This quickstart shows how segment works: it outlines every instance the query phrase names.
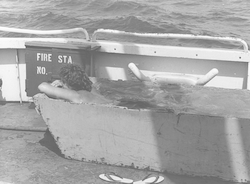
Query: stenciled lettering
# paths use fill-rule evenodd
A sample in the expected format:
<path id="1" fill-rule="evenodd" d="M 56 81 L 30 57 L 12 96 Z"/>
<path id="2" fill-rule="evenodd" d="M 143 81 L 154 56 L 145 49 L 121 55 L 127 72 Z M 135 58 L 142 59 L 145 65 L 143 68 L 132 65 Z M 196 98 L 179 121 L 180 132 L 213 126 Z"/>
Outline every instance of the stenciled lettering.
<path id="1" fill-rule="evenodd" d="M 37 66 L 37 74 L 46 75 L 47 75 L 46 70 L 46 68 L 41 66 Z"/>
<path id="2" fill-rule="evenodd" d="M 73 64 L 72 57 L 71 56 L 63 55 L 58 55 L 58 63 L 62 63 L 66 64 L 64 63 L 69 64 Z"/>
<path id="3" fill-rule="evenodd" d="M 37 53 L 37 61 L 41 61 L 52 62 L 52 54 L 50 53 Z"/>

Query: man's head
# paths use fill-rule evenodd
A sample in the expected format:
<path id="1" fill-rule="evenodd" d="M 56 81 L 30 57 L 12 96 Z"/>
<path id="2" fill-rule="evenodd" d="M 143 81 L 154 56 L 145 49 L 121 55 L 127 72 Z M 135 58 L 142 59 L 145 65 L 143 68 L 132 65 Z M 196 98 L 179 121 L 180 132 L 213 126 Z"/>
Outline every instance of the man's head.
<path id="1" fill-rule="evenodd" d="M 67 85 L 67 87 L 73 90 L 79 91 L 80 90 L 85 90 L 90 92 L 92 89 L 92 83 L 85 72 L 80 66 L 73 64 L 70 64 L 63 66 L 60 71 L 59 74 L 60 77 L 62 82 Z"/>

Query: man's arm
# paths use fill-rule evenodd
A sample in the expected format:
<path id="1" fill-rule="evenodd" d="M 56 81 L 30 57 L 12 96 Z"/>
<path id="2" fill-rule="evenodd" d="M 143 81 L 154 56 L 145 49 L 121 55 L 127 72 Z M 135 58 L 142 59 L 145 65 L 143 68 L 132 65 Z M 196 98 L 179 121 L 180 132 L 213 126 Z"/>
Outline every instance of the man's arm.
<path id="1" fill-rule="evenodd" d="M 38 86 L 39 91 L 44 93 L 48 96 L 52 98 L 62 99 L 73 102 L 78 103 L 79 103 L 79 94 L 75 91 L 68 89 L 61 88 L 55 87 L 48 83 L 44 82 Z"/>

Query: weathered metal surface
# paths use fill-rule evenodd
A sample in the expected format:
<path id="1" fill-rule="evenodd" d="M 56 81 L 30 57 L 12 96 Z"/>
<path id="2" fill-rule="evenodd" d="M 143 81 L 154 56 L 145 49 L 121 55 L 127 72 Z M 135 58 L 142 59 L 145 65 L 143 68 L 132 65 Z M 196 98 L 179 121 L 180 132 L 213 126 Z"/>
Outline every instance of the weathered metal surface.
<path id="1" fill-rule="evenodd" d="M 155 94 L 148 95 L 153 86 L 144 89 L 148 92 L 142 91 L 136 96 L 136 84 L 128 90 L 128 86 L 124 85 L 127 90 L 120 91 L 116 87 L 126 83 L 119 81 L 116 83 L 105 83 L 106 87 L 110 90 L 106 93 L 106 97 L 116 99 L 125 99 L 129 100 L 128 94 L 131 96 L 130 101 L 136 103 L 136 98 L 141 105 L 146 98 L 149 103 L 141 109 L 137 106 L 130 106 L 135 109 L 128 109 L 124 107 L 90 104 L 74 104 L 60 100 L 56 100 L 50 99 L 42 95 L 35 97 L 35 101 L 41 112 L 41 114 L 58 145 L 62 153 L 68 158 L 84 161 L 102 163 L 121 166 L 129 166 L 141 169 L 151 169 L 159 171 L 166 171 L 174 173 L 201 176 L 213 176 L 229 180 L 241 182 L 249 181 L 250 163 L 250 134 L 249 103 L 250 92 L 242 90 L 226 90 L 213 88 L 181 87 L 180 88 L 170 87 L 166 90 L 160 89 L 152 91 Z M 165 99 L 165 105 L 159 104 L 151 99 Z M 97 86 L 101 92 L 105 89 L 100 82 Z M 163 90 L 166 95 L 159 96 L 161 90 Z M 155 103 L 154 107 L 149 105 Z M 116 91 L 110 94 L 110 91 Z M 144 109 L 148 105 L 148 109 Z"/>
<path id="2" fill-rule="evenodd" d="M 131 78 L 128 67 L 129 63 L 134 62 L 146 76 L 156 75 L 187 74 L 198 78 L 206 73 L 213 68 L 219 69 L 219 74 L 205 86 L 223 87 L 224 88 L 250 89 L 250 71 L 249 66 L 250 56 L 250 52 L 248 51 L 225 49 L 183 47 L 159 45 L 137 44 L 133 42 L 121 42 L 103 41 L 91 42 L 81 39 L 59 38 L 0 38 L 0 53 L 1 57 L 0 66 L 0 77 L 3 81 L 1 100 L 10 101 L 29 101 L 30 99 L 26 94 L 26 72 L 25 43 L 36 41 L 47 43 L 55 42 L 63 44 L 83 44 L 87 42 L 93 44 L 101 45 L 101 49 L 96 52 L 91 52 L 92 56 L 90 71 L 92 76 L 114 80 L 122 79 L 123 80 L 130 80 Z"/>

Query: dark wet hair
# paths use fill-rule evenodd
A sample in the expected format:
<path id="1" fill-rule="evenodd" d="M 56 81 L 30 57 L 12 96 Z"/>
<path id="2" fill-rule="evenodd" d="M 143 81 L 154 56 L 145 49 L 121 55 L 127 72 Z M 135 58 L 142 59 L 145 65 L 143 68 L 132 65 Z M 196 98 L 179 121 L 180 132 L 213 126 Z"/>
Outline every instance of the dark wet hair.
<path id="1" fill-rule="evenodd" d="M 92 89 L 92 83 L 89 78 L 85 72 L 80 66 L 73 64 L 69 64 L 64 66 L 60 69 L 59 75 L 63 83 L 64 83 L 73 90 L 79 91 L 80 90 L 85 90 L 90 92 Z"/>

